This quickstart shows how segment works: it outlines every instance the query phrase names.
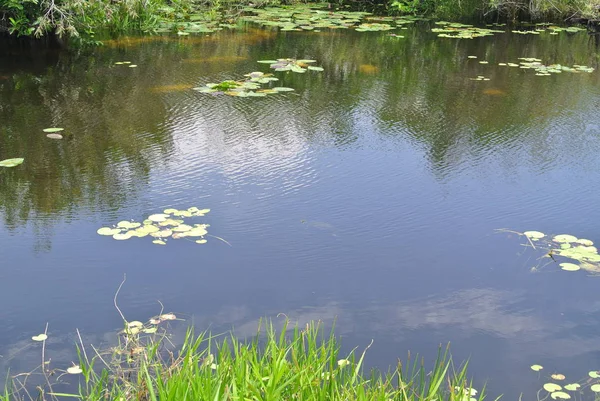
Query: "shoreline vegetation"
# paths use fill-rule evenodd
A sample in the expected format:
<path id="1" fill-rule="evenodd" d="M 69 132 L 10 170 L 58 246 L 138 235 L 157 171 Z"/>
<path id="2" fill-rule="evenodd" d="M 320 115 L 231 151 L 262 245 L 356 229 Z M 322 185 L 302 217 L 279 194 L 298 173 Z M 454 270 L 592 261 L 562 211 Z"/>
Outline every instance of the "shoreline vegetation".
<path id="1" fill-rule="evenodd" d="M 544 21 L 582 23 L 597 27 L 600 20 L 600 0 L 371 0 L 367 2 L 340 0 L 335 3 L 325 3 L 301 2 L 297 0 L 263 0 L 234 2 L 230 0 L 0 0 L 0 36 L 37 38 L 48 36 L 88 44 L 102 44 L 95 38 L 130 33 L 147 34 L 169 32 L 181 32 L 186 24 L 200 25 L 212 29 L 233 28 L 241 15 L 246 15 L 249 10 L 256 10 L 268 7 L 289 7 L 293 13 L 294 8 L 318 7 L 331 13 L 355 11 L 370 12 L 379 16 L 397 16 L 406 15 L 437 19 L 486 23 L 504 21 L 514 23 Z"/>
<path id="2" fill-rule="evenodd" d="M 138 401 L 269 400 L 325 400 L 484 401 L 485 387 L 478 393 L 467 376 L 467 363 L 455 368 L 447 347 L 439 349 L 437 359 L 429 369 L 421 358 L 408 356 L 407 361 L 386 372 L 372 371 L 366 373 L 363 365 L 368 346 L 362 351 L 355 350 L 343 356 L 333 331 L 327 334 L 320 322 L 311 322 L 302 327 L 291 327 L 287 318 L 278 331 L 271 322 L 259 325 L 257 334 L 251 341 L 240 341 L 233 335 L 214 336 L 207 332 L 195 336 L 193 329 L 188 329 L 182 344 L 175 347 L 169 335 L 169 322 L 177 318 L 172 312 L 156 316 L 145 323 L 137 321 L 126 322 L 117 345 L 105 351 L 100 351 L 91 344 L 85 344 L 79 332 L 76 348 L 79 363 L 59 368 L 51 365 L 51 356 L 46 350 L 47 330 L 31 339 L 41 344 L 42 365 L 31 372 L 9 376 L 0 401 L 25 400 L 61 400 L 65 399 Z"/>

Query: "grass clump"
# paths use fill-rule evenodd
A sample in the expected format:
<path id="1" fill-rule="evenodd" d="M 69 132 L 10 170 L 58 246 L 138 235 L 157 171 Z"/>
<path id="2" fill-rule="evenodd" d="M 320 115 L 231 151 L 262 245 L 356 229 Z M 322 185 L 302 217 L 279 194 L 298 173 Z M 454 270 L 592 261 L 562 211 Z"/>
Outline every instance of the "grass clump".
<path id="1" fill-rule="evenodd" d="M 213 336 L 207 332 L 197 335 L 189 328 L 181 346 L 174 346 L 165 330 L 158 325 L 163 319 L 158 317 L 145 324 L 138 322 L 127 323 L 117 346 L 103 353 L 92 346 L 85 346 L 79 335 L 78 353 L 80 363 L 65 370 L 51 368 L 49 362 L 44 360 L 42 371 L 44 379 L 35 392 L 30 390 L 21 375 L 13 376 L 0 400 L 47 399 L 54 400 L 72 398 L 83 400 L 211 401 L 224 400 L 332 400 L 481 401 L 485 398 L 484 390 L 478 395 L 467 378 L 466 365 L 456 370 L 447 349 L 441 348 L 431 369 L 426 369 L 422 359 L 409 357 L 405 364 L 401 363 L 386 373 L 374 371 L 365 374 L 364 361 L 366 350 L 342 355 L 333 331 L 327 336 L 319 322 L 312 322 L 301 328 L 297 326 L 290 328 L 287 321 L 279 331 L 270 323 L 265 324 L 251 341 L 242 341 L 233 336 Z M 55 389 L 65 388 L 64 377 L 80 379 L 78 389 L 62 392 Z"/>

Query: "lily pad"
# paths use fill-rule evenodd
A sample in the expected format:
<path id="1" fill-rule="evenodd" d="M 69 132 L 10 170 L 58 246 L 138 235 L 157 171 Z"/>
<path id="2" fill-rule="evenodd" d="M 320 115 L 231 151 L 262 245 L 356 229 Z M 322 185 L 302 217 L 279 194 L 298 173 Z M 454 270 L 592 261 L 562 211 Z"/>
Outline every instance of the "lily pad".
<path id="1" fill-rule="evenodd" d="M 543 385 L 543 387 L 544 389 L 549 392 L 553 392 L 561 390 L 563 388 L 559 385 L 554 383 L 547 383 Z"/>
<path id="2" fill-rule="evenodd" d="M 560 263 L 561 269 L 567 271 L 576 271 L 580 270 L 581 267 L 579 265 L 571 263 Z"/>
<path id="3" fill-rule="evenodd" d="M 64 128 L 47 128 L 43 129 L 43 132 L 49 133 L 53 133 L 60 132 L 64 130 Z"/>
<path id="4" fill-rule="evenodd" d="M 552 374 L 551 377 L 552 379 L 561 381 L 565 379 L 565 375 L 561 374 Z"/>
<path id="5" fill-rule="evenodd" d="M 51 133 L 46 135 L 47 138 L 52 139 L 58 140 L 63 139 L 63 136 L 59 134 L 53 133 Z"/>
<path id="6" fill-rule="evenodd" d="M 148 217 L 148 219 L 154 222 L 161 222 L 166 220 L 169 216 L 168 214 L 153 214 Z"/>
<path id="7" fill-rule="evenodd" d="M 203 239 L 195 241 L 195 242 L 199 244 L 203 244 L 207 243 L 207 240 Z"/>
<path id="8" fill-rule="evenodd" d="M 166 245 L 166 242 L 161 240 L 155 240 L 151 242 L 154 244 L 161 245 Z"/>
<path id="9" fill-rule="evenodd" d="M 597 393 L 600 392 L 600 384 L 595 384 L 590 387 L 590 390 Z"/>
<path id="10" fill-rule="evenodd" d="M 107 227 L 103 227 L 97 230 L 97 234 L 105 236 L 112 236 L 121 232 L 121 230 L 116 228 Z"/>
<path id="11" fill-rule="evenodd" d="M 535 364 L 530 367 L 533 371 L 539 371 L 543 369 L 544 368 L 540 365 Z"/>
<path id="12" fill-rule="evenodd" d="M 553 237 L 553 241 L 563 243 L 571 242 L 575 242 L 579 239 L 577 237 L 570 235 L 566 234 L 563 234 Z"/>
<path id="13" fill-rule="evenodd" d="M 132 236 L 128 232 L 126 233 L 117 233 L 113 235 L 113 239 L 118 240 L 127 240 L 131 238 Z"/>
<path id="14" fill-rule="evenodd" d="M 577 383 L 573 383 L 564 386 L 564 389 L 571 391 L 577 391 L 581 386 L 581 385 Z"/>
<path id="15" fill-rule="evenodd" d="M 23 163 L 24 159 L 25 158 L 10 158 L 12 159 L 8 159 L 0 161 L 0 167 L 14 167 L 19 165 Z"/>
<path id="16" fill-rule="evenodd" d="M 552 399 L 556 400 L 557 399 L 570 399 L 571 397 L 568 393 L 560 391 L 555 391 L 557 392 L 552 392 L 551 395 Z"/>
<path id="17" fill-rule="evenodd" d="M 76 366 L 69 367 L 67 370 L 67 373 L 72 374 L 81 374 L 82 372 L 82 368 L 81 370 L 80 366 L 76 365 Z"/>
<path id="18" fill-rule="evenodd" d="M 541 232 L 537 231 L 527 231 L 523 233 L 526 236 L 531 239 L 539 239 L 545 237 L 545 234 Z"/>
<path id="19" fill-rule="evenodd" d="M 31 337 L 33 341 L 41 342 L 46 340 L 49 337 L 45 334 L 43 333 L 36 336 Z"/>
<path id="20" fill-rule="evenodd" d="M 600 372 L 598 371 L 591 371 L 587 374 L 592 378 L 600 378 Z"/>

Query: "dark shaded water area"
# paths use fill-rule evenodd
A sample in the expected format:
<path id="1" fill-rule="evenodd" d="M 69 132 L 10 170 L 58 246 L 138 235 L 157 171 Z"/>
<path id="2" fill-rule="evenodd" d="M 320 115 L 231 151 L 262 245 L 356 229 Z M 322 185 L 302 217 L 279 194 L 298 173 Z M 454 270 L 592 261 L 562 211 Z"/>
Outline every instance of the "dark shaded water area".
<path id="1" fill-rule="evenodd" d="M 0 158 L 25 157 L 24 165 L 0 171 L 0 300 L 2 307 L 0 331 L 0 370 L 24 371 L 39 364 L 39 346 L 30 340 L 50 322 L 48 353 L 59 367 L 72 361 L 76 327 L 93 344 L 111 344 L 122 323 L 111 300 L 125 273 L 127 278 L 119 303 L 129 320 L 145 320 L 160 311 L 157 300 L 200 328 L 221 331 L 233 328 L 240 337 L 253 334 L 261 317 L 275 318 L 281 313 L 301 323 L 314 318 L 336 326 L 345 350 L 365 347 L 374 339 L 366 363 L 384 369 L 411 350 L 433 360 L 439 344 L 450 342 L 455 360 L 469 359 L 478 386 L 487 381 L 489 393 L 514 399 L 522 392 L 533 398 L 541 380 L 528 367 L 535 362 L 576 379 L 600 367 L 600 279 L 581 272 L 567 273 L 554 266 L 533 274 L 537 255 L 521 247 L 522 239 L 494 232 L 499 228 L 573 234 L 600 242 L 600 72 L 538 76 L 531 70 L 498 66 L 498 62 L 519 62 L 518 57 L 537 57 L 545 63 L 598 67 L 600 48 L 595 38 L 584 33 L 534 36 L 508 33 L 469 40 L 438 39 L 423 26 L 403 30 L 404 39 L 390 37 L 384 32 L 279 32 L 247 27 L 239 32 L 222 32 L 208 36 L 127 38 L 80 55 L 55 48 L 42 55 L 21 50 L 0 55 Z M 99 227 L 130 219 L 139 220 L 168 208 L 211 208 L 205 220 L 211 224 L 209 232 L 230 242 L 231 246 L 210 236 L 205 246 L 179 240 L 158 247 L 146 238 L 117 241 L 95 234 Z M 190 88 L 269 69 L 255 61 L 281 57 L 315 58 L 324 72 L 276 73 L 281 85 L 296 88 L 295 92 L 250 99 L 200 94 Z M 43 127 L 65 127 L 63 141 L 46 139 Z M 137 64 L 137 69 L 113 64 L 124 59 Z M 470 81 L 480 74 L 490 81 Z M 183 332 L 187 322 L 174 328 Z"/>

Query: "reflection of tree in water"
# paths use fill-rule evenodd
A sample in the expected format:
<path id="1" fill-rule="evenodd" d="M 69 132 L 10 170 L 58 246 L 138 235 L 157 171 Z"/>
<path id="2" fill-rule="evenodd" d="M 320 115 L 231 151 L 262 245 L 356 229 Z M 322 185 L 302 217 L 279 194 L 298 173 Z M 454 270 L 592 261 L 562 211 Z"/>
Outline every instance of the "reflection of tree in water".
<path id="1" fill-rule="evenodd" d="M 342 148 L 356 143 L 362 135 L 377 134 L 409 139 L 425 146 L 434 170 L 441 175 L 465 160 L 510 150 L 516 140 L 527 145 L 532 159 L 542 165 L 555 156 L 552 133 L 562 110 L 585 110 L 586 85 L 599 84 L 597 74 L 541 78 L 494 65 L 533 55 L 548 62 L 594 65 L 594 41 L 584 34 L 530 37 L 504 35 L 467 41 L 436 39 L 414 27 L 402 32 L 404 39 L 351 32 L 327 31 L 286 35 L 250 27 L 243 33 L 225 31 L 211 36 L 130 38 L 113 42 L 84 56 L 50 52 L 50 65 L 41 70 L 42 61 L 29 59 L 16 73 L 3 68 L 0 75 L 12 78 L 0 81 L 0 158 L 25 157 L 27 162 L 17 168 L 0 170 L 0 207 L 8 227 L 16 227 L 36 216 L 36 224 L 48 225 L 57 216 L 73 216 L 82 210 L 116 209 L 145 187 L 152 166 L 167 161 L 176 146 L 170 132 L 194 128 L 194 123 L 217 135 L 206 136 L 207 147 L 226 164 L 246 150 L 255 164 L 268 166 L 300 153 L 311 143 Z M 189 87 L 215 80 L 230 79 L 261 68 L 255 61 L 268 57 L 316 58 L 326 71 L 303 74 L 279 74 L 281 85 L 295 87 L 296 93 L 246 102 L 239 99 L 213 99 L 191 92 Z M 55 142 L 45 138 L 40 129 L 57 125 L 65 128 L 65 139 Z M 467 79 L 485 71 L 493 80 L 473 83 Z M 488 67 L 466 58 L 472 54 L 491 61 Z M 113 63 L 128 59 L 138 65 L 137 70 Z M 32 71 L 25 70 L 31 65 L 38 66 Z"/>

